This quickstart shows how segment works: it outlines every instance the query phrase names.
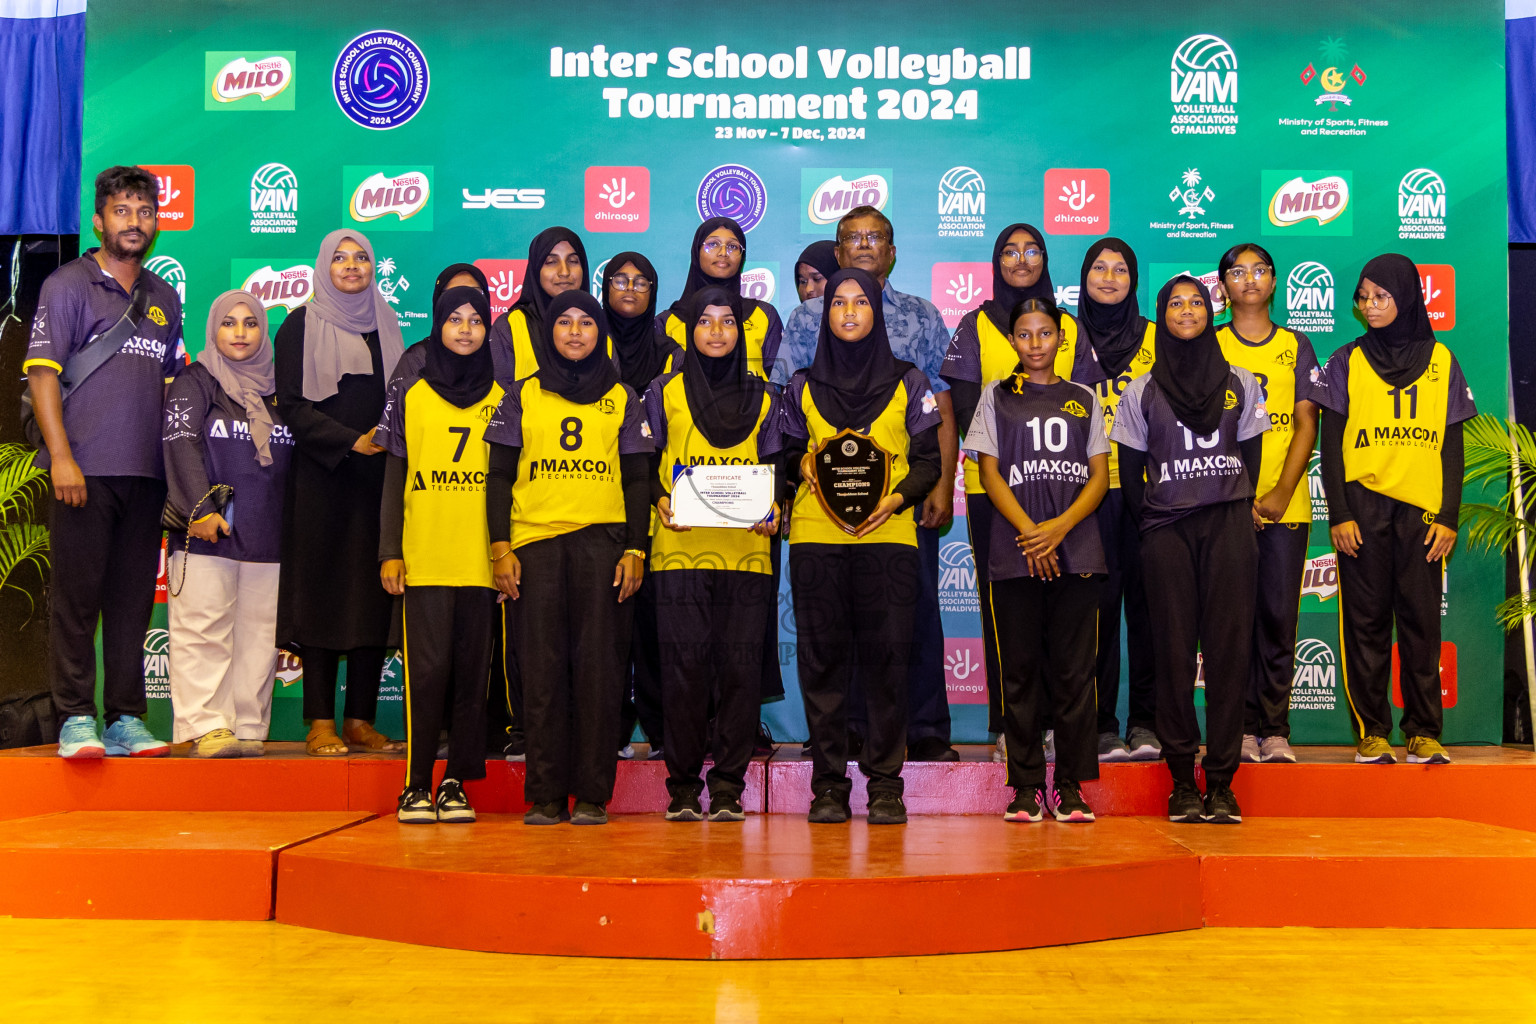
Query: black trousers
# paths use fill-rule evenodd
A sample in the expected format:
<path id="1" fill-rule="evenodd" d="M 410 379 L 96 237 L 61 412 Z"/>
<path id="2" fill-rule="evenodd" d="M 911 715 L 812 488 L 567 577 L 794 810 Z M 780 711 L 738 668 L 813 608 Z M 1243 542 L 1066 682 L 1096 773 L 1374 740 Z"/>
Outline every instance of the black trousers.
<path id="1" fill-rule="evenodd" d="M 95 636 L 99 619 L 102 643 L 104 716 L 109 725 L 121 716 L 143 716 L 147 710 L 143 667 L 145 642 L 155 598 L 161 536 L 160 519 L 167 492 L 164 481 L 143 477 L 86 476 L 87 501 L 78 509 L 53 498 L 50 511 L 50 553 L 51 557 L 49 663 L 53 699 L 60 718 L 97 715 Z"/>
<path id="2" fill-rule="evenodd" d="M 620 603 L 612 580 L 625 546 L 623 524 L 599 524 L 516 548 L 523 576 L 514 614 L 518 617 L 516 645 L 523 687 L 527 764 L 525 796 L 530 803 L 564 802 L 572 794 L 580 801 L 605 804 L 611 798 L 615 779 L 620 713 L 632 629 L 633 599 Z"/>
<path id="3" fill-rule="evenodd" d="M 510 599 L 498 602 L 493 637 L 492 670 L 493 681 L 487 703 L 487 722 L 497 724 L 503 733 L 522 732 L 524 727 L 523 691 L 520 667 L 518 663 L 516 633 L 518 617 L 515 613 L 515 604 Z"/>
<path id="4" fill-rule="evenodd" d="M 387 652 L 385 647 L 369 647 L 343 651 L 305 646 L 300 652 L 302 662 L 303 716 L 306 720 L 334 720 L 336 715 L 336 687 L 341 657 L 347 658 L 347 683 L 343 717 L 347 719 L 358 719 L 371 723 L 375 720 L 380 682 Z"/>
<path id="5" fill-rule="evenodd" d="M 1158 687 L 1152 633 L 1153 625 L 1148 606 L 1150 592 L 1144 584 L 1142 539 L 1118 488 L 1110 488 L 1097 513 L 1109 574 L 1101 593 L 1096 678 L 1099 733 L 1120 733 L 1117 714 L 1121 665 L 1120 624 L 1123 599 L 1128 655 L 1128 705 L 1127 730 L 1136 726 L 1155 730 Z"/>
<path id="6" fill-rule="evenodd" d="M 966 519 L 972 551 L 981 614 L 985 677 L 988 697 L 988 732 L 1003 733 L 1005 725 L 1003 711 L 1002 672 L 993 615 L 988 612 L 994 600 L 990 592 L 989 563 L 992 526 L 996 511 L 989 497 L 984 494 L 968 494 Z"/>
<path id="7" fill-rule="evenodd" d="M 1043 714 L 1049 709 L 1055 731 L 1057 777 L 1080 782 L 1099 778 L 1094 680 L 1098 608 L 1103 575 L 1065 575 L 1050 581 L 1027 577 L 998 580 L 990 584 L 990 605 L 983 614 L 995 624 L 1002 674 L 1002 708 L 1008 755 L 1008 785 L 1020 790 L 1042 787 L 1047 775 L 1041 734 Z"/>
<path id="8" fill-rule="evenodd" d="M 911 662 L 906 671 L 908 706 L 906 736 L 908 744 L 927 738 L 937 738 L 948 744 L 951 737 L 951 721 L 944 664 L 944 637 L 940 605 L 938 600 L 940 531 L 918 525 L 916 529 L 919 588 L 914 612 Z M 856 734 L 866 737 L 868 716 L 864 693 L 856 672 L 849 705 L 850 728 Z"/>
<path id="9" fill-rule="evenodd" d="M 714 763 L 707 778 L 712 802 L 725 797 L 740 799 L 756 740 L 763 662 L 763 619 L 775 615 L 776 595 L 771 574 L 729 570 L 673 569 L 654 575 L 668 773 L 667 788 L 672 795 L 697 795 L 704 788 L 700 776 L 706 754 L 712 750 Z M 714 723 L 711 743 L 710 715 Z"/>
<path id="10" fill-rule="evenodd" d="M 445 776 L 463 781 L 485 777 L 485 709 L 490 676 L 492 633 L 495 620 L 495 591 L 483 587 L 407 586 L 403 603 L 403 654 L 407 733 L 408 787 L 430 788 L 446 703 L 451 709 L 449 720 L 449 748 Z"/>
<path id="11" fill-rule="evenodd" d="M 846 802 L 852 787 L 847 772 L 847 706 L 851 680 L 857 675 L 866 701 L 868 729 L 859 766 L 868 779 L 869 794 L 902 793 L 901 771 L 907 738 L 908 666 L 915 646 L 923 641 L 912 633 L 920 583 L 917 548 L 896 544 L 841 544 L 791 543 L 789 565 L 798 636 L 797 655 L 800 682 L 812 748 L 814 795 L 833 792 Z"/>
<path id="12" fill-rule="evenodd" d="M 1423 510 L 1351 482 L 1346 485 L 1350 508 L 1361 531 L 1362 542 L 1356 557 L 1339 554 L 1340 629 L 1343 651 L 1341 673 L 1356 735 L 1388 737 L 1392 728 L 1390 700 L 1392 639 L 1395 624 L 1403 708 L 1400 726 L 1404 737 L 1423 736 L 1438 739 L 1443 728 L 1443 710 L 1439 669 L 1441 638 L 1440 602 L 1442 563 L 1425 561 L 1428 527 Z"/>
<path id="13" fill-rule="evenodd" d="M 628 659 L 628 681 L 621 707 L 620 747 L 628 742 L 637 720 L 647 740 L 653 748 L 664 746 L 663 689 L 658 647 L 657 598 L 647 556 L 646 562 L 647 570 L 640 588 L 631 600 L 634 604 L 631 644 Z"/>
<path id="14" fill-rule="evenodd" d="M 1240 763 L 1244 695 L 1251 654 L 1258 555 L 1250 501 L 1244 500 L 1203 507 L 1170 524 L 1153 529 L 1144 535 L 1141 548 L 1153 629 L 1157 689 L 1155 725 L 1174 781 L 1194 782 L 1194 762 L 1200 746 L 1200 731 L 1193 701 L 1198 651 L 1203 659 L 1206 707 L 1206 753 L 1203 762 L 1208 784 L 1229 784 Z"/>
<path id="15" fill-rule="evenodd" d="M 1308 544 L 1309 524 L 1270 524 L 1257 533 L 1258 567 L 1252 655 L 1245 708 L 1244 733 L 1261 737 L 1290 736 L 1288 717 L 1302 581 Z"/>
<path id="16" fill-rule="evenodd" d="M 780 660 L 778 595 L 781 588 L 783 535 L 781 518 L 781 531 L 770 538 L 770 560 L 774 601 L 772 612 L 765 623 L 760 686 L 760 703 L 769 703 L 784 700 L 785 693 Z"/>

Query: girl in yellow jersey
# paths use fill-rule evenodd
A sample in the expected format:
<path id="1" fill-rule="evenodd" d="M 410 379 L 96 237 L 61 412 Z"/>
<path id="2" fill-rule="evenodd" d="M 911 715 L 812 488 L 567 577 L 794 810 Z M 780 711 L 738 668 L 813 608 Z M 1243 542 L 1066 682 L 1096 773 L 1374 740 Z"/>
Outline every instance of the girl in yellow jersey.
<path id="1" fill-rule="evenodd" d="M 1011 375 L 1018 363 L 1009 318 L 1019 304 L 1031 298 L 1055 301 L 1043 233 L 1030 224 L 1014 223 L 1003 229 L 995 240 L 992 256 L 992 298 L 962 318 L 950 341 L 941 375 L 950 385 L 957 424 L 971 425 L 984 386 Z M 988 605 L 990 539 L 992 531 L 993 506 L 982 485 L 975 456 L 965 459 L 966 515 L 974 557 L 978 594 L 982 608 Z M 989 615 L 982 616 L 988 703 L 989 732 L 1004 733 L 997 642 Z M 1061 314 L 1054 373 L 1069 380 L 1076 352 L 1077 323 L 1070 315 Z"/>
<path id="2" fill-rule="evenodd" d="M 492 449 L 486 504 L 495 586 L 514 601 L 526 728 L 525 824 L 555 824 L 564 819 L 568 797 L 575 795 L 574 824 L 605 824 L 614 783 L 620 707 L 631 635 L 632 596 L 640 586 L 649 513 L 647 478 L 653 446 L 640 402 L 600 347 L 608 323 L 596 298 L 575 289 L 550 304 L 543 326 L 538 373 L 511 385 L 500 417 L 486 430 Z"/>
<path id="3" fill-rule="evenodd" d="M 797 659 L 814 764 L 810 821 L 824 824 L 848 821 L 851 783 L 847 776 L 847 695 L 855 671 L 866 696 L 869 730 L 859 764 L 868 781 L 870 824 L 905 823 L 901 772 L 906 742 L 907 681 L 919 577 L 913 506 L 921 503 L 939 479 L 938 403 L 923 372 L 891 355 L 878 282 L 862 269 L 841 269 L 828 280 L 814 362 L 791 377 L 784 399 L 786 450 L 803 445 L 809 449 L 797 464 L 799 478 L 789 539 L 789 563 L 798 636 Z M 848 429 L 869 437 L 892 456 L 889 491 L 869 518 L 851 536 L 828 515 L 816 497 L 815 454 L 824 443 Z"/>
<path id="4" fill-rule="evenodd" d="M 1443 717 L 1439 671 L 1441 640 L 1440 592 L 1443 562 L 1455 545 L 1463 479 L 1463 422 L 1477 414 L 1471 392 L 1456 358 L 1431 330 L 1416 264 L 1401 254 L 1384 254 L 1366 263 L 1355 291 L 1355 302 L 1367 323 L 1366 333 L 1334 353 L 1313 385 L 1310 398 L 1323 407 L 1320 451 L 1333 542 L 1338 553 L 1342 675 L 1357 741 L 1357 763 L 1393 763 L 1389 690 L 1395 624 L 1404 712 L 1400 723 L 1410 763 L 1448 763 L 1449 757 L 1439 742 Z"/>
<path id="5" fill-rule="evenodd" d="M 522 289 L 514 306 L 494 320 L 489 338 L 497 379 L 506 382 L 520 380 L 534 374 L 540 367 L 541 331 L 551 303 L 555 297 L 573 290 L 585 291 L 590 275 L 587 255 L 580 237 L 571 229 L 556 225 L 541 232 L 530 242 Z M 607 354 L 614 355 L 611 340 L 606 347 Z"/>
<path id="6" fill-rule="evenodd" d="M 1152 634 L 1143 581 L 1140 534 L 1122 496 L 1118 449 L 1110 449 L 1110 490 L 1097 512 L 1109 572 L 1101 593 L 1096 678 L 1100 762 L 1158 759 L 1163 749 L 1155 731 L 1155 671 L 1152 656 Z M 1156 326 L 1139 312 L 1137 259 L 1128 242 L 1109 236 L 1091 243 L 1082 262 L 1078 311 L 1079 345 L 1071 380 L 1095 386 L 1107 432 L 1112 430 L 1121 397 L 1132 382 L 1150 372 L 1156 357 Z M 1120 631 L 1122 596 L 1127 637 L 1129 697 L 1125 739 L 1121 738 L 1117 713 L 1120 689 Z"/>
<path id="7" fill-rule="evenodd" d="M 740 798 L 756 738 L 765 621 L 777 612 L 769 539 L 778 529 L 777 507 L 763 521 L 716 528 L 678 526 L 673 516 L 672 497 L 677 489 L 690 487 L 689 467 L 704 465 L 763 465 L 775 460 L 781 445 L 777 389 L 748 373 L 741 335 L 742 299 L 721 287 L 696 291 L 690 304 L 690 341 L 680 369 L 656 378 L 643 402 L 661 459 L 650 484 L 661 528 L 652 540 L 649 583 L 655 588 L 660 647 L 666 759 L 671 800 L 665 818 L 674 821 L 700 821 L 701 772 L 706 752 L 713 749 L 714 765 L 709 773 L 710 821 L 743 821 Z M 711 711 L 714 716 L 713 745 L 709 729 Z"/>
<path id="8" fill-rule="evenodd" d="M 493 379 L 491 354 L 485 344 L 490 314 L 486 296 L 477 287 L 448 287 L 437 300 L 423 366 L 394 381 L 375 439 L 388 454 L 381 520 L 380 575 L 385 591 L 403 598 L 403 655 L 406 702 L 408 776 L 396 812 L 402 823 L 469 822 L 476 818 L 461 783 L 485 776 L 485 704 L 489 677 L 495 597 L 483 514 L 489 453 L 484 435 L 502 400 L 503 390 Z M 433 802 L 430 785 L 447 699 L 451 692 L 451 723 L 446 773 Z"/>
<path id="9" fill-rule="evenodd" d="M 1250 370 L 1264 391 L 1271 428 L 1263 434 L 1262 455 L 1253 509 L 1259 556 L 1252 653 L 1246 695 L 1241 758 L 1246 762 L 1295 762 L 1295 755 L 1288 742 L 1288 716 L 1301 588 L 1311 523 L 1310 495 L 1302 483 L 1317 438 L 1317 406 L 1305 397 L 1318 364 L 1307 336 L 1275 325 L 1269 315 L 1276 281 L 1273 257 L 1261 246 L 1247 242 L 1228 249 L 1217 266 L 1233 317 L 1216 335 L 1229 364 Z"/>
<path id="10" fill-rule="evenodd" d="M 696 231 L 690 252 L 688 276 L 681 297 L 656 320 L 666 334 L 680 345 L 686 342 L 688 305 L 692 294 L 701 288 L 714 285 L 740 295 L 742 271 L 746 253 L 745 233 L 733 218 L 715 217 L 703 222 Z M 782 321 L 773 304 L 743 296 L 743 320 L 742 330 L 749 372 L 767 381 L 782 338 Z"/>

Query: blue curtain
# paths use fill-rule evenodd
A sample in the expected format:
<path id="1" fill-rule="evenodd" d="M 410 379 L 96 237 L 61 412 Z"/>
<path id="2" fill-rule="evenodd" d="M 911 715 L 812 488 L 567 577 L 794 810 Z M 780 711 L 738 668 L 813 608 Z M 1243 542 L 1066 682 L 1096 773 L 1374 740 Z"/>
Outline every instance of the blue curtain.
<path id="1" fill-rule="evenodd" d="M 1509 236 L 1510 242 L 1536 242 L 1536 3 L 1531 0 L 1506 0 L 1506 102 Z"/>
<path id="2" fill-rule="evenodd" d="M 0 0 L 0 234 L 73 234 L 79 231 L 79 205 L 86 0 Z"/>

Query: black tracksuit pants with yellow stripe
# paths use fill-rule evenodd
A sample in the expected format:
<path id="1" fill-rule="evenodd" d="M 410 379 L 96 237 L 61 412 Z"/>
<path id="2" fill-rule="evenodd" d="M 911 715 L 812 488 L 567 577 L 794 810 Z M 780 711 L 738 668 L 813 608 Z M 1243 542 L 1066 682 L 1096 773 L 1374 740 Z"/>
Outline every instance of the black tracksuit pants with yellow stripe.
<path id="1" fill-rule="evenodd" d="M 462 781 L 485 777 L 485 709 L 490 676 L 493 631 L 496 618 L 496 591 L 485 587 L 406 586 L 403 604 L 403 658 L 407 708 L 408 788 L 429 788 L 445 713 L 449 716 L 449 754 L 444 777 Z"/>
<path id="2" fill-rule="evenodd" d="M 1426 540 L 1430 525 L 1423 510 L 1351 482 L 1345 485 L 1349 508 L 1361 532 L 1361 544 L 1355 557 L 1339 553 L 1340 634 L 1343 648 L 1342 676 L 1356 736 L 1389 736 L 1393 727 L 1390 697 L 1394 623 L 1396 628 L 1403 710 L 1400 726 L 1404 737 L 1422 736 L 1438 739 L 1442 730 L 1443 712 L 1439 665 L 1441 641 L 1440 607 L 1442 562 L 1426 562 Z"/>

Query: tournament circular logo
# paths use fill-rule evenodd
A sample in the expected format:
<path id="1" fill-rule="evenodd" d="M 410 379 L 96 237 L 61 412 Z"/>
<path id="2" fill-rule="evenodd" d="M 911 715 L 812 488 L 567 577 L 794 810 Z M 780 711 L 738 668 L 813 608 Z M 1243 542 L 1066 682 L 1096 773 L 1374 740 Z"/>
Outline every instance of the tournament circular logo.
<path id="1" fill-rule="evenodd" d="M 333 73 L 333 91 L 339 107 L 355 123 L 372 130 L 387 130 L 407 123 L 424 105 L 429 89 L 429 68 L 423 52 L 407 36 L 387 30 L 376 30 L 358 36 L 345 46 L 337 59 Z"/>
<path id="2" fill-rule="evenodd" d="M 697 194 L 697 207 L 701 220 L 717 217 L 729 217 L 738 222 L 744 232 L 751 230 L 761 222 L 765 214 L 767 205 L 766 188 L 761 178 L 748 167 L 728 163 L 715 168 L 706 174 L 699 186 Z"/>

